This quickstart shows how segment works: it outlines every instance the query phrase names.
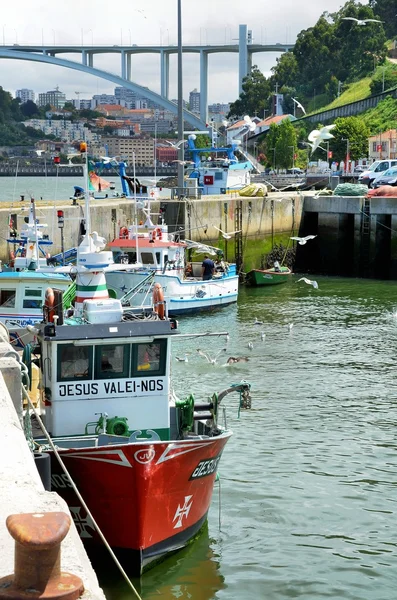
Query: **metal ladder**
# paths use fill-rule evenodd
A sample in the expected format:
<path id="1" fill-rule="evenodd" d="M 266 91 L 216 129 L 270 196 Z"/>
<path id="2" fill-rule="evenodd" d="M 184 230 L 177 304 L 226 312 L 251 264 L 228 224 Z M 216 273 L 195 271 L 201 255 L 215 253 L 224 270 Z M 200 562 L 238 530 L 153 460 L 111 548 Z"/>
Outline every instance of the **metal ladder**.
<path id="1" fill-rule="evenodd" d="M 369 277 L 370 267 L 370 230 L 371 208 L 371 202 L 369 198 L 364 198 L 361 220 L 361 240 L 360 263 L 360 272 L 361 276 L 365 277 Z"/>
<path id="2" fill-rule="evenodd" d="M 235 258 L 237 274 L 240 274 L 243 264 L 243 244 L 242 221 L 242 200 L 237 200 L 236 202 L 234 223 L 235 231 L 240 232 L 235 234 Z"/>

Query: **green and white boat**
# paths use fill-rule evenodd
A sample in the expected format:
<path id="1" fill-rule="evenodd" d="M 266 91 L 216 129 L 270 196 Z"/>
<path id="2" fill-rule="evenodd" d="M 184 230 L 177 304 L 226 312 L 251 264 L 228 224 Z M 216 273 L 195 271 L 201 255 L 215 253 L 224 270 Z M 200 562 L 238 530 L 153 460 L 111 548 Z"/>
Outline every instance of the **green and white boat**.
<path id="1" fill-rule="evenodd" d="M 278 267 L 274 267 L 267 269 L 262 270 L 260 269 L 254 269 L 248 272 L 246 276 L 246 280 L 248 285 L 255 286 L 262 286 L 275 285 L 287 282 L 293 273 L 288 267 L 284 266 L 280 266 Z"/>

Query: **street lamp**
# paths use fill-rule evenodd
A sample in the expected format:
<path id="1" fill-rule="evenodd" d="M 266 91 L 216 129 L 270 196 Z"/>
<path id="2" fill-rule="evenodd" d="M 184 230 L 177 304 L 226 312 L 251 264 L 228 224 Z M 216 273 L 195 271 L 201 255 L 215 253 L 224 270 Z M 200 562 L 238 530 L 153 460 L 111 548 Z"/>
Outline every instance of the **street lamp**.
<path id="1" fill-rule="evenodd" d="M 294 169 L 295 152 L 295 148 L 293 144 L 292 146 L 288 146 L 288 148 L 292 149 L 292 169 Z"/>
<path id="2" fill-rule="evenodd" d="M 272 148 L 269 150 L 273 151 L 273 170 L 275 173 L 276 167 L 276 148 Z"/>
<path id="3" fill-rule="evenodd" d="M 178 41 L 177 64 L 177 74 L 178 106 L 178 134 L 180 139 L 184 139 L 184 129 L 183 106 L 183 86 L 182 67 L 183 63 L 182 58 L 182 13 L 181 0 L 177 0 L 177 23 Z M 182 190 L 183 194 L 184 180 L 184 145 L 183 143 L 179 145 L 178 156 L 178 196 L 179 198 Z"/>
<path id="4" fill-rule="evenodd" d="M 93 30 L 91 29 L 89 29 L 88 32 L 91 32 L 91 43 L 92 47 L 94 45 L 93 42 Z"/>
<path id="5" fill-rule="evenodd" d="M 346 160 L 345 171 L 348 172 L 349 172 L 349 168 L 350 152 L 350 143 L 348 138 L 342 138 L 342 141 L 346 141 L 346 147 L 347 145 L 346 152 Z"/>
<path id="6" fill-rule="evenodd" d="M 53 44 L 55 47 L 55 31 L 56 30 L 52 29 L 53 35 Z"/>

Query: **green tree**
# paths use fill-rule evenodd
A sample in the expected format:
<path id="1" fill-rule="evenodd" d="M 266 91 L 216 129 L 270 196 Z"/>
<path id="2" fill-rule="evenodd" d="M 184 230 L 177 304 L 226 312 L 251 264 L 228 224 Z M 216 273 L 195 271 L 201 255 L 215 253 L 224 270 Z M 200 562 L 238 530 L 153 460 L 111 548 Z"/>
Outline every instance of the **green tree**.
<path id="1" fill-rule="evenodd" d="M 275 149 L 276 147 L 276 164 L 282 168 L 291 168 L 295 159 L 293 158 L 297 151 L 297 142 L 295 129 L 288 119 L 284 119 L 278 127 L 278 134 Z"/>
<path id="2" fill-rule="evenodd" d="M 397 69 L 396 65 L 390 63 L 382 67 L 378 68 L 370 84 L 371 94 L 377 94 L 395 87 L 397 86 Z"/>
<path id="3" fill-rule="evenodd" d="M 279 126 L 272 122 L 265 138 L 264 144 L 259 147 L 260 152 L 263 151 L 266 157 L 266 165 L 271 166 L 275 168 L 276 164 L 275 158 L 276 146 L 279 133 Z"/>
<path id="4" fill-rule="evenodd" d="M 299 77 L 299 72 L 297 60 L 293 52 L 286 52 L 281 55 L 281 57 L 276 59 L 276 65 L 271 69 L 273 74 L 271 80 L 278 84 L 280 87 L 285 86 L 292 88 L 294 88 Z"/>
<path id="5" fill-rule="evenodd" d="M 269 97 L 271 91 L 269 82 L 257 66 L 253 66 L 249 75 L 244 78 L 242 86 L 243 90 L 238 99 L 230 105 L 230 110 L 227 117 L 241 117 L 247 114 L 254 117 L 255 113 L 263 114 L 264 109 L 268 107 Z"/>
<path id="6" fill-rule="evenodd" d="M 334 121 L 336 126 L 332 131 L 334 138 L 330 140 L 329 146 L 333 153 L 333 158 L 339 162 L 345 160 L 347 152 L 347 141 L 348 139 L 350 160 L 356 160 L 368 156 L 368 139 L 370 132 L 364 121 L 359 117 L 347 117 L 345 118 L 338 118 Z"/>
<path id="7" fill-rule="evenodd" d="M 375 15 L 381 19 L 384 23 L 383 25 L 387 36 L 390 37 L 396 36 L 397 32 L 397 0 L 369 0 L 369 5 L 372 9 Z"/>
<path id="8" fill-rule="evenodd" d="M 29 119 L 36 115 L 36 116 L 40 116 L 39 110 L 36 104 L 31 100 L 27 100 L 26 102 L 21 104 L 20 109 L 21 113 L 25 118 Z"/>

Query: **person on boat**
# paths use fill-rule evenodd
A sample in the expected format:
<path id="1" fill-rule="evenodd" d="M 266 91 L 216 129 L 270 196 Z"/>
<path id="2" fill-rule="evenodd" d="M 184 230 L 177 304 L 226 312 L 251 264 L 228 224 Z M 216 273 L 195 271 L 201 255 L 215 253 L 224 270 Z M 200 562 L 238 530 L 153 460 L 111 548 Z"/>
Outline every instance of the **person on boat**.
<path id="1" fill-rule="evenodd" d="M 202 264 L 202 278 L 205 282 L 207 280 L 211 280 L 213 275 L 215 271 L 215 265 L 213 261 L 207 256 L 209 255 L 205 255 L 204 260 Z"/>
<path id="2" fill-rule="evenodd" d="M 104 356 L 102 357 L 101 366 L 101 370 L 104 371 L 113 371 L 113 367 L 109 360 L 110 359 L 106 356 Z"/>
<path id="3" fill-rule="evenodd" d="M 193 269 L 192 264 L 193 263 L 189 262 L 186 267 L 185 274 L 186 277 L 192 277 L 193 275 Z"/>

